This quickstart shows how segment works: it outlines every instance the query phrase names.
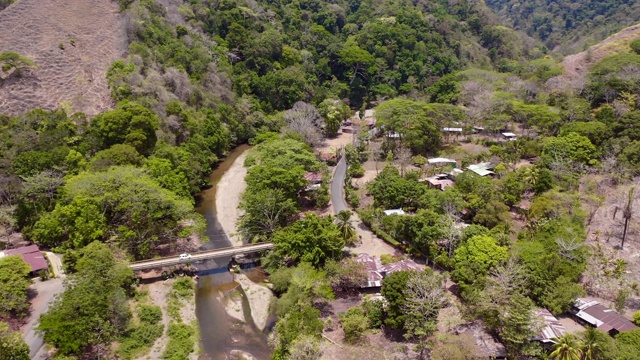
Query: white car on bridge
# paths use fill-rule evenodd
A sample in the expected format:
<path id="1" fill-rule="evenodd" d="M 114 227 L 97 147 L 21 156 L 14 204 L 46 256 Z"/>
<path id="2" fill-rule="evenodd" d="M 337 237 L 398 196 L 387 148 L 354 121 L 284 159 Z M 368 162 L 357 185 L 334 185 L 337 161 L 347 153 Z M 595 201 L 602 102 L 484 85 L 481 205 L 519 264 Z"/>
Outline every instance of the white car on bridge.
<path id="1" fill-rule="evenodd" d="M 188 260 L 190 260 L 192 258 L 191 254 L 185 253 L 183 253 L 179 255 L 179 260 L 183 261 Z"/>

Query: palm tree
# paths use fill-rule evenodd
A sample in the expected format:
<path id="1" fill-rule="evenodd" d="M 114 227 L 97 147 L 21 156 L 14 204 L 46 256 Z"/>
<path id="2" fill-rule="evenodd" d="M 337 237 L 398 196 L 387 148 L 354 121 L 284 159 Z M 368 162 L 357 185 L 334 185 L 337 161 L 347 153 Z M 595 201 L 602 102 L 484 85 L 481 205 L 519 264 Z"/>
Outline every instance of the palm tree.
<path id="1" fill-rule="evenodd" d="M 342 235 L 344 240 L 348 243 L 352 241 L 355 236 L 355 229 L 351 221 L 351 217 L 352 215 L 351 211 L 345 210 L 341 210 L 336 216 L 337 222 L 337 226 Z"/>
<path id="2" fill-rule="evenodd" d="M 556 360 L 580 360 L 582 355 L 582 347 L 580 342 L 573 334 L 567 334 L 563 336 L 554 340 L 553 352 L 550 354 L 550 358 Z"/>
<path id="3" fill-rule="evenodd" d="M 593 360 L 597 359 L 599 354 L 603 351 L 603 336 L 608 336 L 601 331 L 594 328 L 589 328 L 581 334 L 583 360 Z"/>

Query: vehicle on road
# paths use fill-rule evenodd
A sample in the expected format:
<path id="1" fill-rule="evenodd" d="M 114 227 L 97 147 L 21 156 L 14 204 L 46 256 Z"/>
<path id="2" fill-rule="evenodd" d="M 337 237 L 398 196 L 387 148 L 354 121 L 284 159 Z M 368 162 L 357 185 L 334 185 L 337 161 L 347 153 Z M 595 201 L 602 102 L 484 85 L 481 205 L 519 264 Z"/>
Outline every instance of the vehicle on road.
<path id="1" fill-rule="evenodd" d="M 191 254 L 185 253 L 183 253 L 179 255 L 179 260 L 190 260 L 192 258 Z"/>

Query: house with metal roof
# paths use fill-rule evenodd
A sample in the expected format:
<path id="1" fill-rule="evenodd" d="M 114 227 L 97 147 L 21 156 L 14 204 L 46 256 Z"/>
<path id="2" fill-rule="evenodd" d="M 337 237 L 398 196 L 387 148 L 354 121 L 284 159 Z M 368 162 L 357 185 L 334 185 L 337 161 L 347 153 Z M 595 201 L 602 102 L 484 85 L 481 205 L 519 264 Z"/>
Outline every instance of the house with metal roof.
<path id="1" fill-rule="evenodd" d="M 539 320 L 539 326 L 535 330 L 536 334 L 537 335 L 530 340 L 538 341 L 544 344 L 554 344 L 556 338 L 562 337 L 566 334 L 566 330 L 557 318 L 546 309 L 538 309 L 533 311 L 534 318 Z"/>
<path id="2" fill-rule="evenodd" d="M 37 245 L 28 246 L 19 248 L 0 251 L 0 257 L 17 255 L 21 256 L 24 261 L 31 267 L 31 274 L 36 272 L 44 269 L 48 269 L 48 264 L 43 253 L 39 249 Z"/>
<path id="3" fill-rule="evenodd" d="M 492 164 L 489 162 L 483 162 L 477 164 L 469 165 L 467 168 L 468 170 L 473 172 L 478 175 L 484 177 L 484 176 L 493 175 L 494 173 L 495 172 L 491 171 L 493 168 Z"/>
<path id="4" fill-rule="evenodd" d="M 385 216 L 396 215 L 405 215 L 406 213 L 401 209 L 386 209 L 388 210 L 384 210 L 383 213 Z"/>
<path id="5" fill-rule="evenodd" d="M 361 264 L 363 264 L 367 271 L 367 284 L 361 288 L 372 288 L 381 287 L 383 278 L 394 272 L 403 271 L 421 271 L 423 270 L 420 265 L 409 259 L 404 259 L 390 264 L 382 265 L 380 259 L 365 253 L 361 253 L 356 256 L 355 261 Z"/>
<path id="6" fill-rule="evenodd" d="M 604 306 L 597 301 L 590 301 L 586 299 L 577 298 L 569 312 L 581 322 L 591 326 L 608 333 L 613 336 L 621 332 L 637 329 L 638 327 L 625 317 L 617 312 Z"/>

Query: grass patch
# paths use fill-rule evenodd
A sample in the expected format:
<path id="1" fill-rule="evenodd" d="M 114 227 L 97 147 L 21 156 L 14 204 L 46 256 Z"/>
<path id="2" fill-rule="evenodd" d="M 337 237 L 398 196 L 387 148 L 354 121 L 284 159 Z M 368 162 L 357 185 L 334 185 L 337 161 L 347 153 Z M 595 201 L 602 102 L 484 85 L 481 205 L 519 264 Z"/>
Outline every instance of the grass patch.
<path id="1" fill-rule="evenodd" d="M 126 359 L 132 359 L 141 356 L 148 352 L 156 340 L 162 335 L 164 328 L 163 324 L 158 324 L 162 318 L 161 308 L 155 305 L 139 304 L 136 309 L 137 320 L 139 320 L 137 325 L 132 325 L 121 338 L 121 343 L 118 352 L 121 358 Z"/>
<path id="2" fill-rule="evenodd" d="M 189 354 L 193 352 L 196 339 L 196 331 L 194 326 L 188 324 L 171 322 L 169 325 L 168 333 L 169 341 L 165 350 L 162 355 L 162 359 L 171 360 L 183 360 L 187 358 Z"/>

